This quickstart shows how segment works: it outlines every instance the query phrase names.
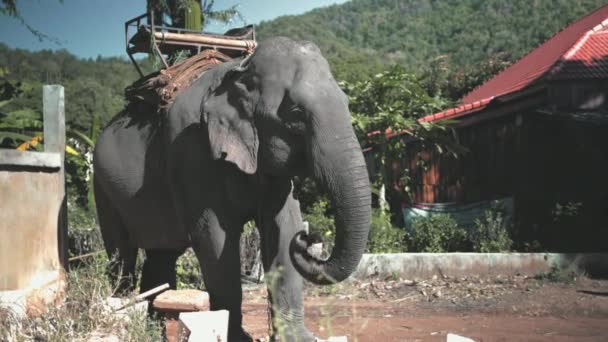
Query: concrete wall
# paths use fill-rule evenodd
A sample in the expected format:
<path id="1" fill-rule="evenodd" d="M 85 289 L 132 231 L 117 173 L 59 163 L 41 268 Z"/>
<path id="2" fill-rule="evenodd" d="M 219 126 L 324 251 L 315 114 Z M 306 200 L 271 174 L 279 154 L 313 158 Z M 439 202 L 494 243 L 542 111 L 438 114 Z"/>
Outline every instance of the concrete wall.
<path id="1" fill-rule="evenodd" d="M 66 218 L 64 167 L 65 132 L 63 102 L 63 86 L 45 86 L 43 91 L 44 109 L 44 132 L 45 152 L 24 152 L 5 149 L 0 151 L 0 303 L 18 301 L 24 311 L 31 311 L 30 305 L 40 306 L 42 302 L 54 302 L 63 285 L 66 250 L 67 222 Z"/>
<path id="2" fill-rule="evenodd" d="M 604 277 L 608 275 L 608 254 L 603 253 L 464 253 L 403 253 L 399 254 L 365 254 L 353 276 L 356 280 L 374 276 L 384 277 L 396 274 L 408 279 L 433 277 L 433 275 L 442 276 L 480 276 L 513 275 L 517 274 L 533 276 L 543 272 L 550 271 L 553 266 L 583 273 L 592 276 Z"/>
<path id="3" fill-rule="evenodd" d="M 60 206 L 57 194 L 59 190 L 59 155 L 55 153 L 56 164 L 54 168 L 38 165 L 30 160 L 30 165 L 7 167 L 6 162 L 7 152 L 15 151 L 0 151 L 0 271 L 0 290 L 15 290 L 25 288 L 38 273 L 59 269 L 61 265 L 59 258 L 58 233 L 57 229 Z M 16 152 L 25 155 L 35 152 Z"/>

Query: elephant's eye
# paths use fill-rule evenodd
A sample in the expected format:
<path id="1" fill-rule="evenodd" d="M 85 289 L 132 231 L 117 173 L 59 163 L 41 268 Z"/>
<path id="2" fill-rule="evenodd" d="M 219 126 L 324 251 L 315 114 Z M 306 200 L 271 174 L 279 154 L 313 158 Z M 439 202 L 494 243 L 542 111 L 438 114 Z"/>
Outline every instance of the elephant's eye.
<path id="1" fill-rule="evenodd" d="M 291 133 L 297 135 L 304 135 L 306 129 L 306 125 L 302 122 L 288 122 L 287 124 L 286 122 L 286 126 Z"/>
<path id="2" fill-rule="evenodd" d="M 299 135 L 303 135 L 306 129 L 305 119 L 305 115 L 303 110 L 299 106 L 295 105 L 289 107 L 289 108 L 283 116 L 284 121 L 286 126 L 288 130 L 294 134 Z"/>
<path id="3" fill-rule="evenodd" d="M 299 135 L 303 135 L 306 129 L 306 115 L 304 110 L 288 96 L 285 96 L 279 108 L 279 117 L 291 134 Z"/>

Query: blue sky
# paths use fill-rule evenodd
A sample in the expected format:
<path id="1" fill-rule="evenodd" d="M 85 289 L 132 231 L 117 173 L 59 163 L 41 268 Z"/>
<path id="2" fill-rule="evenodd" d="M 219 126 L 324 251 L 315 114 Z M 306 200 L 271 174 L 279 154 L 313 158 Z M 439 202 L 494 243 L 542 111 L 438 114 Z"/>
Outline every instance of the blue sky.
<path id="1" fill-rule="evenodd" d="M 11 47 L 31 50 L 50 49 L 66 49 L 79 57 L 116 56 L 127 56 L 124 52 L 124 22 L 129 19 L 145 12 L 146 0 L 64 0 L 62 4 L 59 0 L 18 0 L 18 9 L 29 24 L 40 31 L 63 41 L 61 46 L 48 41 L 41 42 L 16 20 L 0 15 L 0 41 Z M 315 8 L 343 2 L 348 0 L 216 0 L 214 9 L 227 8 L 237 3 L 248 24 L 254 24 L 283 15 L 300 14 Z M 212 25 L 207 30 L 218 32 L 224 32 L 228 27 L 221 25 Z M 236 26 L 242 26 L 238 21 Z"/>

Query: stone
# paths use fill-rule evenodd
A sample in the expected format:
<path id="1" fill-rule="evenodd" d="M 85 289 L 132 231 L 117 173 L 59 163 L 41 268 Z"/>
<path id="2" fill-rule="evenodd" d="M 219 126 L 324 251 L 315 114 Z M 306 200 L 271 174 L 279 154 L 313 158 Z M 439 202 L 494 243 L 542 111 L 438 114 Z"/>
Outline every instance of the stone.
<path id="1" fill-rule="evenodd" d="M 188 341 L 192 342 L 201 341 L 208 341 L 227 342 L 229 312 L 226 310 L 220 310 L 216 311 L 180 313 L 179 319 L 185 328 L 186 332 L 188 335 Z"/>
<path id="2" fill-rule="evenodd" d="M 209 310 L 209 296 L 207 292 L 196 290 L 189 289 L 185 290 L 168 290 L 158 295 L 154 300 L 152 306 L 159 311 L 177 311 L 181 312 L 204 311 Z"/>

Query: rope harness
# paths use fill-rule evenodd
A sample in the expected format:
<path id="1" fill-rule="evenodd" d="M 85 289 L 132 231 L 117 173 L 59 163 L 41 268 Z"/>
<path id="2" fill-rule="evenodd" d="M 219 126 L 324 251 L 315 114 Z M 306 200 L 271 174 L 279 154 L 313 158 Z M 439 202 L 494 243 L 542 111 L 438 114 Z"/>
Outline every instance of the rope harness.
<path id="1" fill-rule="evenodd" d="M 232 58 L 219 51 L 212 49 L 208 49 L 194 56 L 180 62 L 170 67 L 151 74 L 145 77 L 140 79 L 125 89 L 125 95 L 127 102 L 143 102 L 157 108 L 159 112 L 168 109 L 174 101 L 177 95 L 187 88 L 207 71 L 215 66 L 232 60 Z"/>

